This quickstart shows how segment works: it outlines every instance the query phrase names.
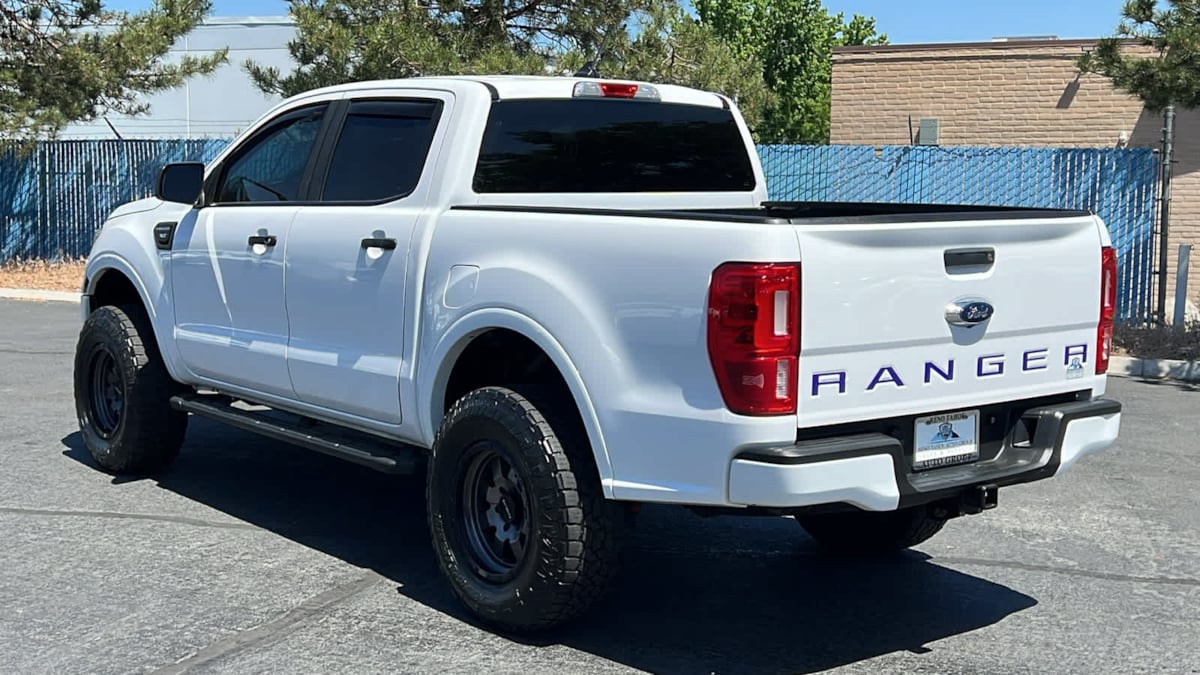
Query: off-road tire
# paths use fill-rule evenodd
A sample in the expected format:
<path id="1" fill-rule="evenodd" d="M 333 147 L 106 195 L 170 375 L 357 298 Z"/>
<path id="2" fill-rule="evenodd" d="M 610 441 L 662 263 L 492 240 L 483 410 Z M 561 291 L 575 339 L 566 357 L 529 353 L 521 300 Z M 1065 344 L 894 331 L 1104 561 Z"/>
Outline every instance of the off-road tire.
<path id="1" fill-rule="evenodd" d="M 934 517 L 926 506 L 922 505 L 887 512 L 844 512 L 795 516 L 796 520 L 811 537 L 822 547 L 835 554 L 849 556 L 868 556 L 884 554 L 912 547 L 930 539 L 942 529 L 947 520 Z"/>
<path id="2" fill-rule="evenodd" d="M 170 409 L 169 397 L 182 389 L 171 377 L 163 363 L 147 317 L 141 307 L 103 306 L 92 312 L 83 325 L 78 339 L 74 364 L 74 391 L 76 411 L 84 444 L 97 465 L 106 472 L 121 475 L 147 475 L 163 469 L 175 459 L 184 440 L 188 419 L 187 414 Z M 122 401 L 119 415 L 98 412 L 92 388 L 106 359 L 113 359 L 112 381 Z"/>
<path id="3" fill-rule="evenodd" d="M 470 392 L 453 404 L 439 428 L 428 467 L 426 498 L 429 527 L 440 568 L 460 601 L 484 624 L 511 633 L 532 633 L 558 627 L 582 615 L 605 593 L 618 569 L 621 509 L 604 498 L 589 443 L 573 408 L 554 392 L 527 387 L 487 387 Z M 465 495 L 471 465 L 484 453 L 501 456 L 525 483 L 530 531 L 523 559 L 515 563 L 507 579 L 489 579 L 471 540 L 468 508 L 476 508 Z"/>

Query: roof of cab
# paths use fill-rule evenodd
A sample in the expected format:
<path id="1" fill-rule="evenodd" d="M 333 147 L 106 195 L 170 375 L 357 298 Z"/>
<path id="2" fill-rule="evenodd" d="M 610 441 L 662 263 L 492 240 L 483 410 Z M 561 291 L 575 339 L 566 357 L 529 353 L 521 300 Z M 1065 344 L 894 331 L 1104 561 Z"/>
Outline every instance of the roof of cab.
<path id="1" fill-rule="evenodd" d="M 576 83 L 590 81 L 615 82 L 636 84 L 656 88 L 664 102 L 679 103 L 717 107 L 730 107 L 728 99 L 716 93 L 682 86 L 650 83 L 616 78 L 592 78 L 568 76 L 482 75 L 455 75 L 451 76 L 429 76 L 399 79 L 359 81 L 314 90 L 300 95 L 304 96 L 318 93 L 356 91 L 386 88 L 422 87 L 461 90 L 464 85 L 476 85 L 486 90 L 494 100 L 548 98 L 572 98 Z"/>

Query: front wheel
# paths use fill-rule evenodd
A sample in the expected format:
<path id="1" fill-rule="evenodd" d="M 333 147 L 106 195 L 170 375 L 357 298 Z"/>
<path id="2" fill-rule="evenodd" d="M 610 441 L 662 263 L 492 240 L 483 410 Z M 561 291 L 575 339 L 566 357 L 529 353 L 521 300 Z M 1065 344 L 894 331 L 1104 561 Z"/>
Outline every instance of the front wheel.
<path id="1" fill-rule="evenodd" d="M 617 571 L 619 510 L 603 497 L 590 448 L 576 418 L 557 407 L 557 398 L 500 387 L 488 387 L 471 392 L 455 403 L 444 419 L 434 445 L 427 484 L 428 520 L 440 567 L 463 604 L 485 623 L 513 632 L 532 632 L 558 626 L 584 613 L 603 593 Z"/>
<path id="2" fill-rule="evenodd" d="M 176 457 L 184 438 L 188 416 L 170 408 L 169 399 L 176 386 L 163 364 L 148 321 L 139 308 L 104 306 L 91 313 L 84 324 L 77 343 L 74 367 L 74 398 L 82 439 L 93 459 L 101 469 L 114 474 L 146 474 L 162 469 Z"/>
<path id="3" fill-rule="evenodd" d="M 927 506 L 922 505 L 886 512 L 869 512 L 863 511 L 807 515 L 798 515 L 794 518 L 814 540 L 824 548 L 836 554 L 853 556 L 876 555 L 912 547 L 929 539 L 939 532 L 946 523 L 946 519 L 935 517 Z"/>

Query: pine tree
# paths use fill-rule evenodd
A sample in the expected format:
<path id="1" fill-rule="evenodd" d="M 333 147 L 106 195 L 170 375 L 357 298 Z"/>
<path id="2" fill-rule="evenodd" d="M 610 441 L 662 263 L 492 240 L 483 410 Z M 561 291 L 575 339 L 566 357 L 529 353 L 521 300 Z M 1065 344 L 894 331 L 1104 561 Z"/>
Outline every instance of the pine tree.
<path id="1" fill-rule="evenodd" d="M 1200 0 L 1166 0 L 1164 8 L 1158 9 L 1158 0 L 1127 0 L 1122 11 L 1122 18 L 1115 35 L 1101 40 L 1094 49 L 1081 55 L 1076 64 L 1081 72 L 1099 74 L 1109 78 L 1117 88 L 1140 98 L 1151 112 L 1161 112 L 1171 105 L 1192 108 L 1200 107 Z M 1130 46 L 1149 48 L 1153 55 L 1143 56 L 1131 53 Z"/>
<path id="2" fill-rule="evenodd" d="M 187 56 L 172 64 L 162 62 L 175 40 L 194 29 L 211 8 L 207 0 L 159 0 L 151 10 L 135 14 L 106 10 L 100 0 L 0 0 L 0 138 L 29 139 L 38 136 L 52 136 L 72 122 L 93 120 L 109 111 L 130 115 L 141 114 L 149 108 L 140 96 L 180 86 L 189 77 L 210 73 L 227 60 L 225 50 L 203 57 Z"/>

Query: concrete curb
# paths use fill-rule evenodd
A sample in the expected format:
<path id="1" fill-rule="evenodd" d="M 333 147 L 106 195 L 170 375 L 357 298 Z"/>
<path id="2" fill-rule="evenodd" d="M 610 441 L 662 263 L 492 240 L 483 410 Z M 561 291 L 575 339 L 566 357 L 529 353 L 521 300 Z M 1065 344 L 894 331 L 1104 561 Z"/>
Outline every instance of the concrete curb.
<path id="1" fill-rule="evenodd" d="M 12 299 L 21 300 L 44 301 L 67 302 L 77 304 L 81 302 L 80 294 L 76 292 L 48 291 L 48 290 L 25 289 L 0 288 L 0 299 Z"/>
<path id="2" fill-rule="evenodd" d="M 1185 382 L 1200 382 L 1200 361 L 1190 361 L 1163 359 L 1147 359 L 1131 357 L 1111 356 L 1108 374 L 1116 376 L 1161 380 L 1167 379 Z"/>

